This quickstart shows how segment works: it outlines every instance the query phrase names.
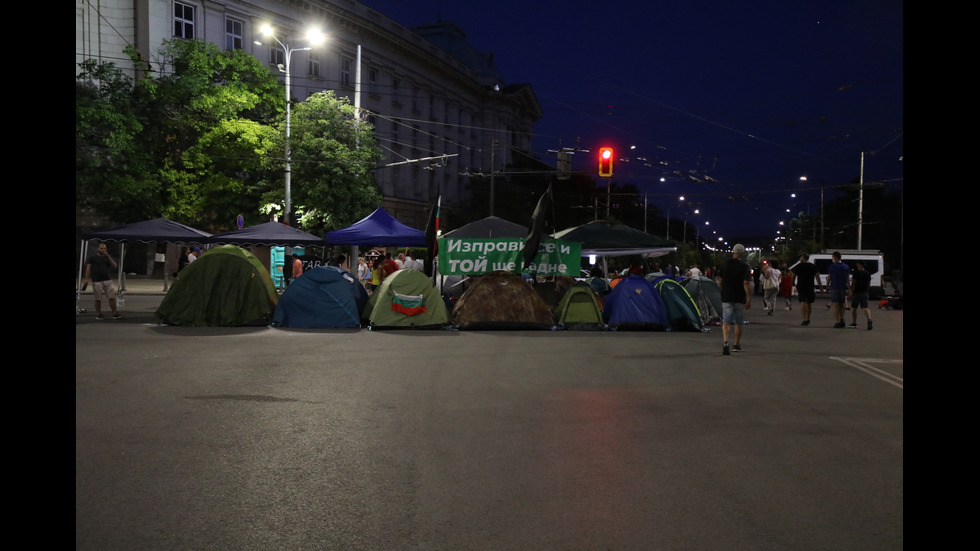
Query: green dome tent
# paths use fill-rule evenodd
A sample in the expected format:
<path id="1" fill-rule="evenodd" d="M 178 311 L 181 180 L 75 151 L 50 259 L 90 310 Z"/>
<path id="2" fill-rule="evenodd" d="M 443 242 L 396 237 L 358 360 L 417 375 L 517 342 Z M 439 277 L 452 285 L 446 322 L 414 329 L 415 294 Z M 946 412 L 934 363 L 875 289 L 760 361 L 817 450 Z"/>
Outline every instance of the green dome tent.
<path id="1" fill-rule="evenodd" d="M 703 325 L 697 305 L 683 285 L 669 278 L 662 278 L 654 286 L 660 294 L 667 308 L 667 314 L 672 330 L 686 330 L 701 331 Z"/>
<path id="2" fill-rule="evenodd" d="M 235 245 L 225 245 L 212 248 L 185 268 L 165 296 L 155 314 L 163 323 L 186 326 L 235 326 L 268 324 L 278 301 L 278 295 L 269 272 L 253 254 Z"/>
<path id="3" fill-rule="evenodd" d="M 404 328 L 429 329 L 442 328 L 451 324 L 449 313 L 443 300 L 430 279 L 421 271 L 410 269 L 400 269 L 385 278 L 380 286 L 371 294 L 361 318 L 368 320 L 370 328 Z"/>
<path id="4" fill-rule="evenodd" d="M 556 311 L 556 320 L 559 329 L 570 330 L 605 330 L 605 325 L 603 321 L 601 308 L 596 294 L 586 282 L 575 282 L 565 293 L 561 298 Z"/>

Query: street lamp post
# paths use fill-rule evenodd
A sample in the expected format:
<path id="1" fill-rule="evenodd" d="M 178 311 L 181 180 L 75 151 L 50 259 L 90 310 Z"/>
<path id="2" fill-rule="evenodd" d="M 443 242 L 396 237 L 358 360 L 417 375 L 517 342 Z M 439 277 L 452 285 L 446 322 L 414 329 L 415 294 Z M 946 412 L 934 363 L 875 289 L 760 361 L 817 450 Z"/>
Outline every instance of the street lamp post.
<path id="1" fill-rule="evenodd" d="M 667 210 L 667 214 L 666 221 L 667 219 L 666 239 L 669 240 L 670 238 L 670 205 L 668 205 Z M 683 203 L 685 200 L 685 196 L 679 196 L 679 203 Z"/>
<path id="2" fill-rule="evenodd" d="M 292 212 L 291 203 L 291 162 L 290 139 L 291 113 L 291 72 L 290 67 L 292 52 L 297 51 L 306 51 L 313 50 L 312 46 L 295 48 L 285 42 L 275 35 L 271 26 L 266 25 L 261 28 L 263 34 L 273 39 L 284 51 L 284 66 L 280 65 L 280 71 L 285 73 L 286 126 L 285 128 L 284 157 L 285 166 L 284 173 L 285 198 L 284 217 L 287 225 L 290 221 L 290 216 Z M 309 31 L 306 38 L 311 44 L 316 45 L 323 41 L 323 35 L 318 31 Z"/>

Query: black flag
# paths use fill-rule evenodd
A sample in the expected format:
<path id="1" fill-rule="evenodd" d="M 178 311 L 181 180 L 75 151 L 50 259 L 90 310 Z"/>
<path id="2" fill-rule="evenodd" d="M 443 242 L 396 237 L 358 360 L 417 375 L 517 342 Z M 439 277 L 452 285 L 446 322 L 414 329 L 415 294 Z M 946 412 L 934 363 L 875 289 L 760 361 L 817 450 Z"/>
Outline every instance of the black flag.
<path id="1" fill-rule="evenodd" d="M 529 266 L 537 254 L 546 219 L 552 208 L 552 189 L 550 184 L 539 200 L 531 218 L 529 226 L 529 233 L 526 239 L 523 252 L 524 260 L 522 271 Z"/>
<path id="2" fill-rule="evenodd" d="M 441 194 L 431 209 L 425 232 L 426 243 L 430 261 L 426 263 L 424 272 L 427 276 L 432 277 L 434 270 L 434 266 L 435 258 L 438 252 L 437 245 L 437 241 L 439 230 L 441 203 Z"/>

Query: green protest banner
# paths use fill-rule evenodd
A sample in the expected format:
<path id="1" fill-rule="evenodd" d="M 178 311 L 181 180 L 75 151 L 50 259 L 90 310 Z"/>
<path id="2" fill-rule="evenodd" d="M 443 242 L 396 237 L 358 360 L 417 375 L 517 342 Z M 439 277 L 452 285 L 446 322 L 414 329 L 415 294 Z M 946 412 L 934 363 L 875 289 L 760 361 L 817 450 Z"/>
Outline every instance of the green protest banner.
<path id="1" fill-rule="evenodd" d="M 444 275 L 474 276 L 500 270 L 515 273 L 522 273 L 524 240 L 520 238 L 506 239 L 461 239 L 445 238 L 438 241 L 438 262 L 439 272 Z M 581 252 L 581 243 L 542 238 L 538 248 L 538 252 L 533 261 L 523 273 L 538 275 L 564 275 L 576 277 L 580 274 Z"/>

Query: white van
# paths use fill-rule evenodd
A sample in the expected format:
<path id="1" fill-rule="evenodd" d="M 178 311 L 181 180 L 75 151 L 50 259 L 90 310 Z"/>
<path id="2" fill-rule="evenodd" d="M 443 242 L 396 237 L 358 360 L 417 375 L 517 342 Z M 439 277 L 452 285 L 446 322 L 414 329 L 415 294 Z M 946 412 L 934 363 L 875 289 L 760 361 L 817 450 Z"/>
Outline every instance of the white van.
<path id="1" fill-rule="evenodd" d="M 871 274 L 871 282 L 869 294 L 872 298 L 879 298 L 883 293 L 883 286 L 882 279 L 884 268 L 883 254 L 876 250 L 852 250 L 840 249 L 842 262 L 848 265 L 852 273 L 856 270 L 855 263 L 858 259 L 863 261 L 865 270 Z M 815 265 L 821 277 L 821 281 L 826 285 L 828 268 L 832 262 L 832 251 L 810 254 L 809 261 Z M 798 261 L 788 268 L 792 271 L 799 263 Z"/>

